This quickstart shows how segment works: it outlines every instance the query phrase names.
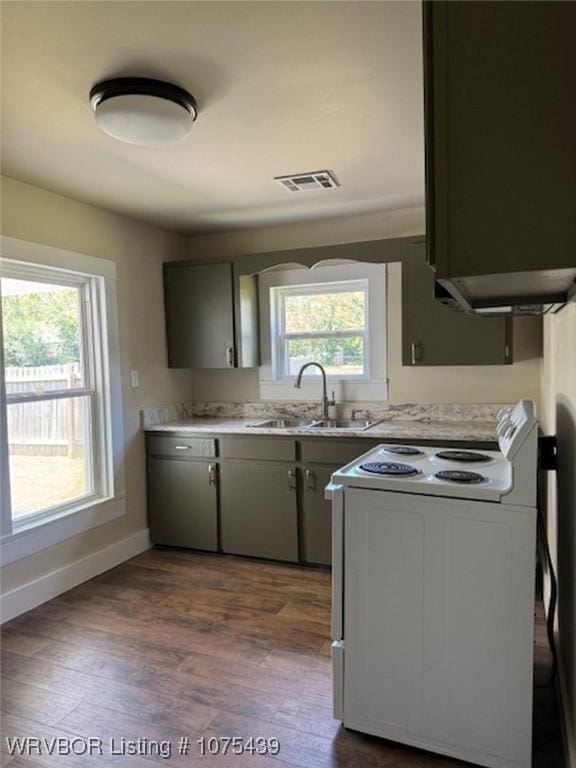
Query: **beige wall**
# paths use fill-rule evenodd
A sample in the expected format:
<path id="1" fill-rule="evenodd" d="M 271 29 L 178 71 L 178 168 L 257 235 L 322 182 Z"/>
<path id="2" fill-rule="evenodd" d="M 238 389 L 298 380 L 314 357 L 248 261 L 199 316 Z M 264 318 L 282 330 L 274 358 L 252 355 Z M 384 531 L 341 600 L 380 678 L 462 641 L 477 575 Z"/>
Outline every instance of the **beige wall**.
<path id="1" fill-rule="evenodd" d="M 511 366 L 463 366 L 432 368 L 404 368 L 401 364 L 401 348 L 400 301 L 401 273 L 399 265 L 391 265 L 389 280 L 389 355 L 390 401 L 396 403 L 419 402 L 511 402 L 527 396 L 539 402 L 539 381 L 541 350 L 541 324 L 539 319 L 527 318 L 515 321 L 514 345 L 516 362 Z M 191 237 L 188 242 L 189 258 L 224 258 L 245 254 L 421 234 L 424 230 L 424 209 L 418 208 L 315 222 L 310 222 L 211 235 Z M 259 400 L 258 370 L 192 371 L 193 398 L 198 400 L 251 401 Z"/>
<path id="2" fill-rule="evenodd" d="M 149 405 L 177 402 L 190 398 L 190 372 L 168 370 L 166 362 L 162 285 L 162 261 L 184 257 L 184 240 L 180 237 L 5 177 L 2 181 L 2 234 L 17 238 L 116 261 L 124 419 L 126 498 L 127 511 L 125 516 L 41 552 L 8 565 L 2 569 L 2 590 L 6 592 L 124 538 L 146 527 L 144 440 L 139 428 L 139 409 Z M 130 389 L 129 369 L 138 369 L 140 373 L 140 389 Z"/>
<path id="3" fill-rule="evenodd" d="M 542 391 L 543 409 L 541 421 L 546 434 L 557 435 L 558 445 L 558 471 L 548 473 L 547 512 L 549 541 L 558 579 L 558 604 L 557 637 L 567 730 L 572 750 L 572 765 L 576 765 L 576 628 L 576 304 L 572 304 L 553 317 L 544 318 L 544 356 L 542 370 Z"/>

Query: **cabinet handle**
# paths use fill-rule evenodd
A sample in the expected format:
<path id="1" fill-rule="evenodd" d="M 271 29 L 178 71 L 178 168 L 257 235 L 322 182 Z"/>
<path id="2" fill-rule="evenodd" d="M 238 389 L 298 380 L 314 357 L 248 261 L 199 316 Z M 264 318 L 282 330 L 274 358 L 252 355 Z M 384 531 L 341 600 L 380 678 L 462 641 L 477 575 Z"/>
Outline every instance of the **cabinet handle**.
<path id="1" fill-rule="evenodd" d="M 227 346 L 225 351 L 226 361 L 226 365 L 229 367 L 234 367 L 234 351 L 233 346 Z"/>
<path id="2" fill-rule="evenodd" d="M 176 450 L 189 450 L 191 446 L 187 445 L 175 445 L 174 448 Z"/>
<path id="3" fill-rule="evenodd" d="M 296 474 L 294 469 L 289 469 L 288 472 L 288 490 L 291 491 L 295 491 L 296 489 Z"/>
<path id="4" fill-rule="evenodd" d="M 307 490 L 314 491 L 316 490 L 316 479 L 314 474 L 312 471 L 307 469 L 305 472 L 306 486 Z"/>
<path id="5" fill-rule="evenodd" d="M 217 483 L 217 464 L 208 464 L 208 471 L 209 485 L 214 487 Z"/>
<path id="6" fill-rule="evenodd" d="M 411 361 L 412 365 L 416 365 L 421 359 L 421 354 L 422 350 L 420 342 L 412 342 L 411 347 Z"/>

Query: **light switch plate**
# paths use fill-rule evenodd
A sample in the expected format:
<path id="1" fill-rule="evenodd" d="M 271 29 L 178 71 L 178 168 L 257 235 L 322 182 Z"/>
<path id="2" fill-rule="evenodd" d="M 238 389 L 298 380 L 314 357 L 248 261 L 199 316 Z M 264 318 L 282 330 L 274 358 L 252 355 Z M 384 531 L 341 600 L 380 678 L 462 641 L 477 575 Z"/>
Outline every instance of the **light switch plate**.
<path id="1" fill-rule="evenodd" d="M 139 371 L 137 370 L 130 370 L 130 382 L 131 388 L 138 388 L 139 386 Z"/>

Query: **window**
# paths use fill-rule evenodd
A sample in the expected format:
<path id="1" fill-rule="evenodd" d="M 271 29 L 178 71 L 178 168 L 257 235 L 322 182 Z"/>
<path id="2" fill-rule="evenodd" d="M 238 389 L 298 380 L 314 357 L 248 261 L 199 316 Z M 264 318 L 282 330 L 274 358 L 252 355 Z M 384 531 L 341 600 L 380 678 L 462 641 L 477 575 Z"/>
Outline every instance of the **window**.
<path id="1" fill-rule="evenodd" d="M 13 263 L 2 267 L 1 285 L 4 368 L 11 518 L 15 528 L 22 520 L 45 515 L 62 507 L 108 495 L 108 476 L 103 439 L 103 403 L 102 361 L 99 357 L 101 278 L 87 276 Z"/>
<path id="2" fill-rule="evenodd" d="M 260 390 L 262 398 L 277 399 L 316 399 L 319 371 L 315 366 L 305 371 L 303 390 L 293 389 L 294 379 L 303 364 L 314 361 L 322 364 L 326 371 L 330 386 L 339 400 L 386 399 L 386 266 L 378 264 L 348 264 L 344 266 L 321 265 L 312 269 L 288 269 L 272 270 L 260 276 L 261 332 L 262 364 L 260 371 Z"/>
<path id="3" fill-rule="evenodd" d="M 89 510 L 114 497 L 114 465 L 112 395 L 118 388 L 112 386 L 109 329 L 109 321 L 113 316 L 106 292 L 111 283 L 104 276 L 3 258 L 0 268 L 1 323 L 1 382 L 5 394 L 0 421 L 0 447 L 4 457 L 2 483 L 2 541 L 84 510 Z M 99 524 L 118 515 L 114 513 L 104 519 L 91 515 L 91 524 Z M 79 531 L 68 520 L 66 525 L 70 536 Z M 78 256 L 95 263 L 101 260 Z"/>
<path id="4" fill-rule="evenodd" d="M 303 364 L 312 361 L 322 363 L 328 375 L 336 377 L 367 377 L 369 373 L 368 360 L 368 280 L 308 284 L 272 289 L 272 305 L 275 309 L 274 327 L 275 370 L 277 378 L 296 375 Z M 319 375 L 318 368 L 310 368 L 310 375 Z"/>

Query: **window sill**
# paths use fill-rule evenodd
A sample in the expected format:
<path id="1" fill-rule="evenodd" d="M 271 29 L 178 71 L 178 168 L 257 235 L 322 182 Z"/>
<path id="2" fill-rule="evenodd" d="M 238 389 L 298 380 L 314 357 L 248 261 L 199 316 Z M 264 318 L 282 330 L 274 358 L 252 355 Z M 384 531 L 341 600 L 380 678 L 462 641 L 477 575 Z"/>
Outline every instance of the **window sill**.
<path id="1" fill-rule="evenodd" d="M 49 517 L 32 519 L 25 521 L 11 533 L 0 538 L 0 561 L 3 566 L 23 558 L 32 555 L 93 528 L 104 524 L 125 514 L 125 496 L 120 496 L 94 500 L 53 514 Z"/>

